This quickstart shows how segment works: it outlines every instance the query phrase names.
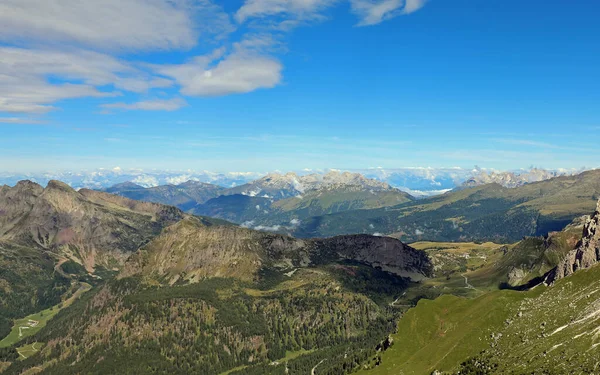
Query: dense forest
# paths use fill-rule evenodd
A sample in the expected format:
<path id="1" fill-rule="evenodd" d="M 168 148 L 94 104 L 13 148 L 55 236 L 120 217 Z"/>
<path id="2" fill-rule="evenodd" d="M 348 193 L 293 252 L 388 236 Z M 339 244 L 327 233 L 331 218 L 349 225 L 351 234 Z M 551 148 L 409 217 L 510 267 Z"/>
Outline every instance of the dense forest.
<path id="1" fill-rule="evenodd" d="M 229 370 L 234 374 L 305 374 L 318 365 L 320 374 L 345 374 L 364 366 L 375 365 L 378 350 L 388 346 L 387 338 L 394 330 L 400 311 L 390 306 L 384 296 L 398 294 L 408 285 L 404 280 L 365 266 L 347 264 L 302 270 L 285 282 L 267 273 L 260 283 L 244 283 L 233 279 L 211 278 L 199 283 L 169 287 L 145 286 L 137 277 L 111 281 L 86 295 L 68 309 L 62 311 L 34 337 L 27 338 L 24 342 L 44 342 L 41 354 L 14 363 L 5 373 L 16 374 L 31 366 L 42 366 L 45 374 L 109 373 L 134 374 L 170 373 L 175 374 L 220 374 Z M 2 355 L 8 360 L 15 353 L 8 351 Z"/>

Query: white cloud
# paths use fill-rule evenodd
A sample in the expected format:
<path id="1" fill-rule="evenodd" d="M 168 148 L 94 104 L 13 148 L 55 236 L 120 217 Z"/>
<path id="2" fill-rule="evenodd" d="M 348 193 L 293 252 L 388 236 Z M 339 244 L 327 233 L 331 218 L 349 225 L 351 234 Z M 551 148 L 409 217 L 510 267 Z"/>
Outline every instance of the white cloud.
<path id="1" fill-rule="evenodd" d="M 281 72 L 283 68 L 280 62 L 269 56 L 239 48 L 223 58 L 224 50 L 220 49 L 207 56 L 199 56 L 185 64 L 157 67 L 157 72 L 176 80 L 181 87 L 181 94 L 195 96 L 219 96 L 231 94 L 247 93 L 262 88 L 272 88 L 279 84 L 282 78 Z"/>
<path id="2" fill-rule="evenodd" d="M 279 85 L 282 81 L 283 65 L 272 55 L 285 50 L 284 33 L 301 24 L 325 18 L 324 10 L 343 0 L 246 0 L 236 12 L 229 14 L 209 0 L 114 0 L 92 1 L 70 0 L 0 0 L 0 42 L 11 44 L 0 48 L 0 113 L 43 113 L 53 110 L 59 101 L 71 98 L 120 96 L 124 92 L 140 94 L 177 85 L 182 96 L 217 96 L 246 93 Z M 374 24 L 401 14 L 408 14 L 422 7 L 426 0 L 349 0 L 362 25 Z M 145 51 L 188 51 L 199 44 L 217 46 L 213 53 L 193 58 L 181 64 L 159 65 L 130 61 L 115 54 Z M 102 105 L 106 109 L 141 110 L 176 110 L 187 104 L 184 99 L 138 100 L 132 103 L 121 102 Z M 239 39 L 224 39 L 236 29 L 231 17 L 246 25 Z M 26 123 L 19 120 L 11 120 L 11 123 Z"/>
<path id="3" fill-rule="evenodd" d="M 132 180 L 133 184 L 134 183 L 147 188 L 150 187 L 154 187 L 159 185 L 158 179 L 154 176 L 146 175 L 141 175 Z"/>
<path id="4" fill-rule="evenodd" d="M 266 226 L 260 225 L 253 228 L 254 230 L 263 231 L 269 231 L 273 232 L 278 231 L 283 227 L 280 225 Z"/>
<path id="5" fill-rule="evenodd" d="M 240 226 L 244 228 L 251 228 L 254 224 L 256 222 L 252 221 L 247 221 L 243 223 Z"/>
<path id="6" fill-rule="evenodd" d="M 163 111 L 173 111 L 183 107 L 187 105 L 187 103 L 184 99 L 180 98 L 175 98 L 171 99 L 167 99 L 165 100 L 161 99 L 142 101 L 137 102 L 133 103 L 122 103 L 124 102 L 105 104 L 101 107 L 108 110 L 112 109 L 133 110 Z"/>
<path id="7" fill-rule="evenodd" d="M 165 180 L 168 184 L 174 185 L 178 185 L 186 182 L 191 180 L 194 181 L 199 181 L 199 179 L 189 174 L 186 174 L 177 176 L 170 177 L 166 177 Z"/>
<path id="8" fill-rule="evenodd" d="M 162 77 L 156 77 L 131 63 L 125 62 L 105 54 L 83 50 L 58 51 L 54 50 L 31 50 L 22 48 L 0 47 L 0 112 L 45 113 L 55 108 L 51 104 L 64 99 L 86 97 L 106 97 L 120 95 L 119 90 L 143 92 L 153 88 L 162 88 L 170 86 L 173 82 Z M 48 78 L 61 79 L 64 83 L 51 83 Z"/>
<path id="9" fill-rule="evenodd" d="M 237 12 L 235 16 L 238 22 L 243 22 L 251 18 L 278 15 L 284 15 L 293 18 L 298 18 L 303 19 L 314 18 L 321 11 L 338 1 L 336 0 L 247 0 Z"/>
<path id="10" fill-rule="evenodd" d="M 13 117 L 2 117 L 4 118 L 0 118 L 0 123 L 17 124 L 42 124 L 45 122 L 43 121 L 29 118 Z"/>
<path id="11" fill-rule="evenodd" d="M 402 15 L 406 15 L 415 12 L 424 6 L 427 0 L 350 0 L 352 10 L 360 19 L 358 26 L 365 26 L 378 24 L 386 20 Z"/>
<path id="12" fill-rule="evenodd" d="M 3 0 L 0 4 L 0 40 L 12 43 L 36 41 L 46 44 L 58 44 L 64 42 L 104 49 L 162 50 L 181 49 L 189 49 L 196 45 L 199 35 L 203 32 L 215 33 L 232 31 L 232 27 L 228 16 L 207 0 L 112 0 L 92 1 L 70 0 Z M 202 22 L 199 26 L 197 18 Z"/>

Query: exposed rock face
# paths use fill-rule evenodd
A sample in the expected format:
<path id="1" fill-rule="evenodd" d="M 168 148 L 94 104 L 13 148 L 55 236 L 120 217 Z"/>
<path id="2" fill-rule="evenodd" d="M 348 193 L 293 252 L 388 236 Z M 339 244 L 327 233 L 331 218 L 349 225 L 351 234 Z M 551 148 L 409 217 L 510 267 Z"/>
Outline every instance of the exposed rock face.
<path id="1" fill-rule="evenodd" d="M 430 275 L 432 268 L 430 261 L 424 252 L 418 251 L 395 239 L 363 235 L 334 237 L 329 239 L 302 240 L 282 235 L 271 234 L 233 226 L 206 227 L 199 222 L 197 218 L 190 217 L 165 229 L 161 235 L 144 247 L 129 260 L 120 276 L 125 277 L 138 274 L 160 282 L 173 283 L 181 279 L 190 282 L 198 281 L 206 277 L 233 277 L 247 281 L 256 280 L 260 270 L 266 268 L 285 270 L 346 260 L 353 260 L 391 273 L 417 281 Z"/>
<path id="2" fill-rule="evenodd" d="M 72 258 L 84 264 L 88 270 L 92 270 L 97 264 L 114 265 L 121 263 L 132 253 L 159 233 L 162 228 L 182 219 L 185 215 L 174 207 L 135 201 L 112 195 L 84 189 L 76 191 L 66 184 L 58 181 L 50 181 L 46 188 L 30 181 L 22 181 L 12 188 L 5 188 L 0 191 L 0 241 L 8 242 L 49 251 L 60 257 Z"/>
<path id="3" fill-rule="evenodd" d="M 580 269 L 585 269 L 594 265 L 600 261 L 600 231 L 598 230 L 600 225 L 600 200 L 597 205 L 596 210 L 592 216 L 588 219 L 584 226 L 582 239 L 579 243 L 576 249 L 569 252 L 563 261 L 551 272 L 547 278 L 547 283 L 551 283 L 570 275 Z"/>
<path id="4" fill-rule="evenodd" d="M 508 282 L 511 286 L 515 286 L 519 284 L 527 275 L 527 272 L 522 269 L 517 267 L 512 267 L 514 268 L 511 268 L 508 274 Z"/>
<path id="5" fill-rule="evenodd" d="M 322 240 L 314 240 L 314 245 L 321 250 L 320 253 L 327 254 L 335 254 L 341 259 L 358 261 L 397 275 L 410 278 L 414 281 L 419 281 L 432 274 L 433 268 L 432 264 L 425 252 L 416 250 L 396 239 L 385 237 L 381 237 L 366 235 L 345 235 Z"/>

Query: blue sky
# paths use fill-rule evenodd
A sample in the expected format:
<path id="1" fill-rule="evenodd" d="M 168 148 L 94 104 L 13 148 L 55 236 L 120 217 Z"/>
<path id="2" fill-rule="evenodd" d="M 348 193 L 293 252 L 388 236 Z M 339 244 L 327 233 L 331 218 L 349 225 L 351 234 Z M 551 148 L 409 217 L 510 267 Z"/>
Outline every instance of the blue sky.
<path id="1" fill-rule="evenodd" d="M 258 0 L 211 2 L 207 0 L 123 0 L 89 1 L 89 6 L 76 0 L 2 0 L 0 4 L 0 171 L 78 170 L 104 167 L 248 171 L 421 166 L 444 167 L 479 165 L 499 169 L 514 169 L 534 165 L 547 168 L 598 167 L 600 118 L 600 70 L 600 3 L 594 0 L 509 2 L 496 0 Z"/>

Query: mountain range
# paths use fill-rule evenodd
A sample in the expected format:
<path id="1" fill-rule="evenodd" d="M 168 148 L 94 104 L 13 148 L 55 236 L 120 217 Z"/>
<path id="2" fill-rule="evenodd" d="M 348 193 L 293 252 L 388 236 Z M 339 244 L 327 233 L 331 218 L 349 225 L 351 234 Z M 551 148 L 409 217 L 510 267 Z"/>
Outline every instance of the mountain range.
<path id="1" fill-rule="evenodd" d="M 377 208 L 400 204 L 414 200 L 410 195 L 378 180 L 370 179 L 355 173 L 332 171 L 326 174 L 313 174 L 301 176 L 294 173 L 280 174 L 271 174 L 246 184 L 227 189 L 209 184 L 191 181 L 176 185 L 169 185 L 146 188 L 130 183 L 116 185 L 103 191 L 134 199 L 173 205 L 190 213 L 224 219 L 250 227 L 261 229 L 267 228 L 276 231 L 297 226 L 304 220 L 310 217 L 355 209 Z"/>
<path id="2" fill-rule="evenodd" d="M 85 189 L 76 190 L 56 180 L 43 187 L 28 180 L 0 188 L 0 337 L 0 373 L 6 374 L 155 373 L 251 374 L 423 374 L 440 373 L 481 374 L 534 372 L 589 373 L 595 367 L 598 291 L 598 224 L 600 216 L 600 171 L 590 171 L 574 176 L 563 176 L 510 188 L 494 184 L 463 188 L 438 197 L 416 200 L 386 184 L 348 173 L 324 176 L 270 175 L 232 191 L 196 181 L 173 187 L 144 188 L 130 183 L 114 187 L 117 194 L 137 194 L 137 199 L 161 198 L 192 207 L 187 213 L 174 206 L 130 199 L 120 195 Z M 279 232 L 300 232 L 316 220 L 320 229 L 361 232 L 352 227 L 366 218 L 369 224 L 414 225 L 414 238 L 394 231 L 394 237 L 422 240 L 408 245 L 395 238 L 356 233 L 318 238 L 301 238 L 265 231 L 189 212 L 212 201 L 231 199 L 231 207 L 238 207 L 237 199 L 269 201 L 271 211 L 280 204 L 317 199 L 321 211 L 328 193 L 347 202 L 352 195 L 364 206 L 366 195 L 407 197 L 405 202 L 373 209 L 365 208 L 309 217 Z M 463 242 L 469 239 L 490 239 L 496 242 Z M 528 361 L 518 361 L 527 352 Z"/>
<path id="3" fill-rule="evenodd" d="M 243 185 L 266 176 L 267 172 L 218 172 L 189 170 L 179 171 L 171 171 L 132 169 L 125 169 L 116 167 L 85 171 L 61 171 L 37 173 L 11 173 L 0 171 L 0 184 L 14 185 L 21 180 L 30 180 L 45 185 L 51 180 L 61 180 L 76 189 L 84 188 L 101 190 L 122 183 L 131 182 L 146 188 L 164 185 L 178 185 L 187 181 L 195 181 L 208 183 L 227 188 Z M 461 186 L 465 181 L 474 180 L 475 183 L 487 183 L 518 179 L 533 182 L 536 178 L 578 173 L 584 170 L 564 169 L 549 171 L 533 168 L 521 170 L 503 172 L 490 169 L 476 168 L 443 168 L 418 167 L 414 168 L 376 168 L 349 170 L 348 172 L 361 174 L 367 178 L 385 182 L 394 187 L 407 192 L 416 197 L 425 197 L 440 194 Z M 294 172 L 299 176 L 314 174 L 323 175 L 335 170 L 304 170 Z M 538 177 L 523 177 L 532 174 Z M 504 175 L 512 175 L 508 179 Z"/>
<path id="4" fill-rule="evenodd" d="M 592 170 L 577 175 L 556 177 L 548 180 L 526 184 L 513 188 L 507 188 L 495 183 L 450 192 L 443 195 L 377 209 L 355 210 L 313 217 L 304 221 L 293 230 L 294 235 L 302 237 L 319 237 L 349 233 L 380 233 L 392 236 L 408 242 L 421 240 L 442 241 L 481 241 L 516 242 L 524 236 L 543 235 L 551 231 L 560 230 L 575 218 L 593 211 L 600 194 L 600 170 Z"/>
<path id="5" fill-rule="evenodd" d="M 111 374 L 126 363 L 133 372 L 219 373 L 241 365 L 251 365 L 269 358 L 284 358 L 286 352 L 329 347 L 333 344 L 348 349 L 348 341 L 362 346 L 368 341 L 373 350 L 395 317 L 372 300 L 388 287 L 390 293 L 397 293 L 411 283 L 428 277 L 433 270 L 427 256 L 395 239 L 365 235 L 350 235 L 326 239 L 306 240 L 239 227 L 224 221 L 189 215 L 175 207 L 138 201 L 107 193 L 84 189 L 77 191 L 60 181 L 50 181 L 45 188 L 30 181 L 21 181 L 13 187 L 3 186 L 0 191 L 0 257 L 3 267 L 0 273 L 1 337 L 15 331 L 20 333 L 0 342 L 0 362 L 7 373 L 20 373 L 33 364 L 45 373 L 78 373 L 101 369 Z M 206 355 L 190 357 L 174 345 L 172 351 L 149 362 L 147 340 L 152 335 L 166 346 L 177 334 L 180 319 L 218 339 L 223 345 L 196 342 Z M 66 299 L 88 283 L 95 289 L 58 315 L 36 335 L 19 339 L 23 326 L 11 327 L 12 320 L 45 309 L 56 312 L 66 305 Z M 11 359 L 16 349 L 4 350 L 2 346 L 23 340 L 19 345 L 34 345 L 43 337 L 45 355 L 15 362 Z M 163 320 L 162 312 L 170 310 L 181 318 Z M 147 332 L 132 342 L 134 326 Z M 260 309 L 259 320 L 252 321 L 249 312 Z M 327 320 L 321 313 L 330 309 L 333 315 Z M 294 321 L 292 310 L 302 317 Z M 42 319 L 36 315 L 28 321 Z"/>

